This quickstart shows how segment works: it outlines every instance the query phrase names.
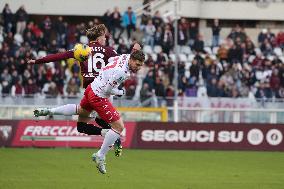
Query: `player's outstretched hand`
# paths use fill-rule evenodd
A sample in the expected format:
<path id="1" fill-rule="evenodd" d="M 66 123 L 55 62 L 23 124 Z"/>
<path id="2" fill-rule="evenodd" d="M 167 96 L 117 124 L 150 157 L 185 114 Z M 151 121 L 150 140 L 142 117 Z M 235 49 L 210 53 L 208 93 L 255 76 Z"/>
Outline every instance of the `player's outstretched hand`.
<path id="1" fill-rule="evenodd" d="M 32 59 L 27 62 L 29 64 L 35 64 L 35 60 Z"/>
<path id="2" fill-rule="evenodd" d="M 120 94 L 115 95 L 118 97 L 123 97 L 121 96 L 125 95 L 125 90 L 123 89 L 119 89 Z"/>
<path id="3" fill-rule="evenodd" d="M 133 46 L 132 51 L 132 52 L 137 50 L 141 50 L 141 45 L 140 44 L 136 42 Z"/>

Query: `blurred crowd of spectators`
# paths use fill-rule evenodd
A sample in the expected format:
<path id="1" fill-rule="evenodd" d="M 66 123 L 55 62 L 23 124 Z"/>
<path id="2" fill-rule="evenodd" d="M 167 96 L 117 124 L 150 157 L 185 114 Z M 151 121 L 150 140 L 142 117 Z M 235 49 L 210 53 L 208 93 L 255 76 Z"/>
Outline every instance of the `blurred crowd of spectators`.
<path id="1" fill-rule="evenodd" d="M 141 17 L 141 24 L 137 27 L 136 16 L 131 7 L 122 13 L 116 6 L 113 11 L 109 10 L 99 19 L 95 18 L 87 23 L 76 24 L 68 22 L 61 15 L 54 21 L 48 15 L 40 22 L 35 22 L 31 20 L 23 5 L 13 14 L 8 4 L 3 8 L 0 29 L 0 90 L 2 95 L 23 95 L 27 96 L 38 94 L 54 97 L 62 95 L 74 97 L 82 92 L 81 87 L 80 68 L 78 62 L 73 60 L 63 61 L 57 63 L 36 65 L 32 66 L 25 63 L 29 59 L 70 49 L 78 42 L 87 42 L 85 34 L 86 29 L 98 23 L 105 23 L 112 37 L 108 41 L 110 45 L 115 47 L 118 53 L 128 53 L 130 43 L 134 40 L 142 40 L 145 44 L 144 48 L 150 47 L 150 51 L 146 51 L 148 57 L 142 72 L 143 79 L 141 88 L 138 93 L 142 102 L 153 96 L 164 98 L 174 96 L 173 80 L 174 76 L 174 62 L 178 57 L 173 56 L 174 52 L 174 36 L 173 20 L 169 14 L 161 15 L 158 10 L 152 17 L 147 7 Z M 206 46 L 202 35 L 199 31 L 198 22 L 189 20 L 185 18 L 181 18 L 178 23 L 178 43 L 181 49 L 189 49 L 185 51 L 180 51 L 178 67 L 178 91 L 180 96 L 190 96 L 229 97 L 284 98 L 284 66 L 283 62 L 284 32 L 274 34 L 268 29 L 263 29 L 258 38 L 258 43 L 254 44 L 243 28 L 237 25 L 232 30 L 225 39 L 220 39 L 221 27 L 218 20 L 214 20 L 212 27 L 212 40 L 210 47 Z M 134 96 L 138 82 L 137 78 L 134 74 L 125 84 L 127 94 L 130 98 Z"/>

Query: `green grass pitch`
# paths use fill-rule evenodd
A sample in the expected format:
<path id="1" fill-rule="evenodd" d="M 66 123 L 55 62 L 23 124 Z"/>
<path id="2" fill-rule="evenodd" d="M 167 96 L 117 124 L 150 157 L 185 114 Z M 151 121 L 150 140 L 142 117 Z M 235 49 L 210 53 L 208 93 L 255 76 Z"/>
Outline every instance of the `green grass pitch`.
<path id="1" fill-rule="evenodd" d="M 102 175 L 97 171 L 95 166 L 90 157 L 96 149 L 37 149 L 27 148 L 23 149 L 11 148 L 2 148 L 0 151 L 0 189 L 219 189 L 284 189 L 284 153 L 276 152 L 249 152 L 227 151 L 187 151 L 165 150 L 124 150 L 123 156 L 119 158 L 115 157 L 112 150 L 107 157 L 107 175 Z"/>

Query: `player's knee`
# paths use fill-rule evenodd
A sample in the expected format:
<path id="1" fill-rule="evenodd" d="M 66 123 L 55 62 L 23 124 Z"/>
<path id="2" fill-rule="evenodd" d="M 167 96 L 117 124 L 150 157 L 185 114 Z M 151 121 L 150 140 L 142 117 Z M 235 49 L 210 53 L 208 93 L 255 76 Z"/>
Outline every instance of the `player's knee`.
<path id="1" fill-rule="evenodd" d="M 123 131 L 124 127 L 123 121 L 121 119 L 117 121 L 116 121 L 112 123 L 111 122 L 111 127 L 115 130 L 120 133 Z"/>
<path id="2" fill-rule="evenodd" d="M 85 129 L 87 125 L 87 123 L 81 122 L 77 122 L 77 131 L 81 133 L 85 133 Z"/>

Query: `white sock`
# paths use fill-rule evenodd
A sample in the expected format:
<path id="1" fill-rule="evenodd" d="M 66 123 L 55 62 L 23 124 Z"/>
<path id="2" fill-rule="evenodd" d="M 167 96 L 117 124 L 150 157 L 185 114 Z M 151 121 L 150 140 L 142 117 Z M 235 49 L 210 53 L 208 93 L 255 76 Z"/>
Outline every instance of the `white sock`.
<path id="1" fill-rule="evenodd" d="M 60 106 L 55 108 L 51 108 L 50 111 L 53 115 L 63 115 L 68 116 L 75 115 L 79 114 L 77 112 L 77 105 L 75 104 L 68 104 L 66 105 Z"/>
<path id="2" fill-rule="evenodd" d="M 98 156 L 100 157 L 104 157 L 111 148 L 114 143 L 120 136 L 120 134 L 117 134 L 119 133 L 113 130 L 111 128 L 106 134 L 102 145 L 100 149 L 97 153 Z"/>
<path id="3" fill-rule="evenodd" d="M 102 129 L 101 132 L 101 136 L 105 137 L 106 133 L 111 129 Z"/>

